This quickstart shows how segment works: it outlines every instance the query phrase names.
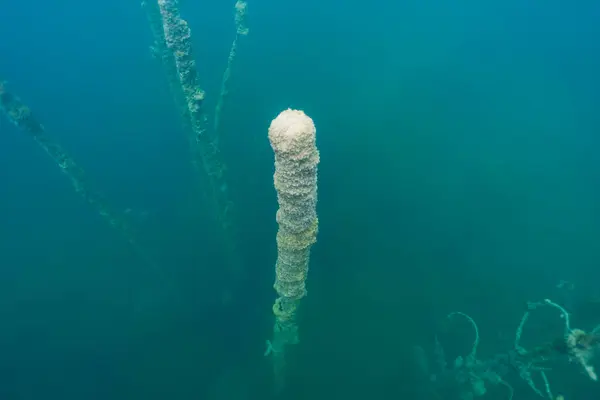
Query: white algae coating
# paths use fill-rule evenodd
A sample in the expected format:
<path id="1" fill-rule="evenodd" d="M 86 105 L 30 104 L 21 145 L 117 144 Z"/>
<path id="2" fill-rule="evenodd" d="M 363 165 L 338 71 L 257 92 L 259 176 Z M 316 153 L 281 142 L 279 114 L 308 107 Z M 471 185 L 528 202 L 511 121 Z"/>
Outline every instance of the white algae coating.
<path id="1" fill-rule="evenodd" d="M 319 162 L 319 153 L 316 147 L 316 131 L 313 121 L 304 112 L 288 109 L 272 121 L 268 134 L 270 142 L 275 154 L 275 167 L 274 182 L 278 197 L 279 209 L 276 216 L 279 227 L 277 238 L 278 251 L 275 288 L 283 300 L 298 300 L 305 295 L 305 282 L 309 264 L 310 248 L 316 241 L 318 222 L 316 213 L 317 193 L 317 166 Z"/>

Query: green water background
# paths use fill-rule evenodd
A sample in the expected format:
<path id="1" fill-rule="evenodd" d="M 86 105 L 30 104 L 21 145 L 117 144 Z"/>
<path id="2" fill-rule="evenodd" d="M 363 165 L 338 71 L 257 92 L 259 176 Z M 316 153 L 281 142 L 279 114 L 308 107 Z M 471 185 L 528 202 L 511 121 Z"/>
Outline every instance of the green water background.
<path id="1" fill-rule="evenodd" d="M 412 351 L 417 344 L 430 351 L 436 332 L 444 332 L 453 352 L 469 346 L 471 333 L 460 324 L 455 334 L 440 322 L 450 310 L 467 312 L 480 323 L 482 355 L 508 349 L 526 301 L 560 295 L 555 286 L 561 279 L 572 281 L 579 296 L 597 294 L 599 218 L 598 164 L 600 90 L 598 44 L 600 7 L 595 2 L 527 4 L 515 1 L 474 2 L 420 1 L 370 3 L 308 0 L 301 3 L 249 1 L 249 37 L 242 38 L 223 120 L 223 153 L 229 166 L 231 194 L 239 209 L 240 248 L 246 275 L 236 286 L 228 282 L 207 203 L 195 198 L 186 142 L 160 64 L 150 56 L 151 35 L 144 15 L 137 2 L 59 3 L 24 0 L 6 7 L 0 18 L 0 71 L 12 89 L 35 111 L 49 133 L 67 149 L 118 209 L 131 208 L 142 241 L 162 267 L 159 271 L 147 267 L 73 191 L 65 177 L 36 145 L 2 119 L 0 223 L 0 394 L 3 399 L 267 399 L 270 392 L 270 364 L 261 355 L 270 332 L 277 203 L 272 183 L 273 157 L 266 134 L 269 121 L 287 107 L 302 108 L 315 120 L 322 161 L 319 172 L 319 238 L 313 254 L 306 298 L 300 318 L 302 343 L 293 351 L 287 395 L 289 399 L 352 398 L 420 398 L 422 387 Z M 231 2 L 209 1 L 202 4 L 182 3 L 182 13 L 192 28 L 202 84 L 214 106 L 234 29 Z M 599 392 L 572 368 L 551 377 L 558 390 L 583 396 Z M 598 318 L 574 315 L 574 320 L 588 330 Z M 535 398 L 521 382 L 511 381 L 522 398 Z"/>

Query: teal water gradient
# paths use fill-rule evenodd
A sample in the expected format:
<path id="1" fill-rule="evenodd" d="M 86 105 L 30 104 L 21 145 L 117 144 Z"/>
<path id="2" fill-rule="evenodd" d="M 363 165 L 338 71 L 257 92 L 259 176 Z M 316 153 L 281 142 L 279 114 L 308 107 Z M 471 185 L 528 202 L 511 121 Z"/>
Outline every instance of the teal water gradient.
<path id="1" fill-rule="evenodd" d="M 452 1 L 301 1 L 248 0 L 250 36 L 242 39 L 223 118 L 223 151 L 230 170 L 230 187 L 238 208 L 246 275 L 242 285 L 233 289 L 226 280 L 207 204 L 195 199 L 186 142 L 160 65 L 150 55 L 151 33 L 139 3 L 113 0 L 93 2 L 23 0 L 6 5 L 0 13 L 0 77 L 38 116 L 48 132 L 68 150 L 117 209 L 133 209 L 141 238 L 163 267 L 151 271 L 73 191 L 65 177 L 37 146 L 2 119 L 0 127 L 0 398 L 5 399 L 262 399 L 270 397 L 269 362 L 261 356 L 270 333 L 277 204 L 272 182 L 273 158 L 267 139 L 268 124 L 283 108 L 302 108 L 315 120 L 321 156 L 318 209 L 321 229 L 313 257 L 301 320 L 301 342 L 292 355 L 287 395 L 290 399 L 355 398 L 424 398 L 412 357 L 413 345 L 430 348 L 443 316 L 454 310 L 470 313 L 480 324 L 483 355 L 508 348 L 526 302 L 556 295 L 555 284 L 564 279 L 574 282 L 578 294 L 598 294 L 600 139 L 600 58 L 598 48 L 600 5 L 595 2 Z M 210 107 L 214 107 L 234 30 L 232 1 L 181 2 L 181 10 L 192 29 L 199 69 Z M 573 370 L 552 376 L 554 386 L 570 398 L 592 398 L 600 393 Z M 519 398 L 536 396 L 513 379 Z M 599 318 L 582 314 L 576 324 L 587 327 Z M 469 340 L 459 336 L 456 345 L 468 346 Z M 503 391 L 489 397 L 506 398 Z"/>

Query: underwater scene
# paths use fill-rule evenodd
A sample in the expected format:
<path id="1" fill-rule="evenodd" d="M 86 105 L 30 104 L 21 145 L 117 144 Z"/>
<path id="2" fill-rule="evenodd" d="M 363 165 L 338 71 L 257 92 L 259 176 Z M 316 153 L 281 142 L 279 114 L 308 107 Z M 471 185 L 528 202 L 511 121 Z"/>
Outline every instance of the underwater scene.
<path id="1" fill-rule="evenodd" d="M 0 396 L 0 400 L 332 400 L 600 400 L 600 1 L 486 1 L 412 0 L 365 2 L 349 0 L 105 0 L 101 2 L 18 0 L 0 6 Z"/>

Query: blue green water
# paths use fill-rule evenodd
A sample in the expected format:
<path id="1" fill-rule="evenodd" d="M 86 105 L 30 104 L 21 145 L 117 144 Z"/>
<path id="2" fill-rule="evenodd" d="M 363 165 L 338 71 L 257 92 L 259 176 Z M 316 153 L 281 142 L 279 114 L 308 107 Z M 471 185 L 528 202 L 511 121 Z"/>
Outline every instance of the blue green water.
<path id="1" fill-rule="evenodd" d="M 509 349 L 526 303 L 550 297 L 570 308 L 574 325 L 588 330 L 600 323 L 600 205 L 600 74 L 600 3 L 589 1 L 400 1 L 392 2 L 248 0 L 248 37 L 241 37 L 222 123 L 222 146 L 232 198 L 237 207 L 243 275 L 235 284 L 230 281 L 208 203 L 196 197 L 189 150 L 162 66 L 148 51 L 153 39 L 145 15 L 138 1 L 107 0 L 102 2 L 19 0 L 0 9 L 0 79 L 33 110 L 48 134 L 68 151 L 115 209 L 128 211 L 140 241 L 160 268 L 149 267 L 77 194 L 55 163 L 30 139 L 0 115 L 0 399 L 74 399 L 272 399 L 271 366 L 263 355 L 265 339 L 271 335 L 277 200 L 273 185 L 273 154 L 266 135 L 270 121 L 286 107 L 302 109 L 315 120 L 321 163 L 319 167 L 319 238 L 312 255 L 308 287 L 299 318 L 301 341 L 292 351 L 284 397 L 290 399 L 433 399 L 414 359 L 415 345 L 431 354 L 436 333 L 445 338 L 449 356 L 467 351 L 473 334 L 460 324 L 446 326 L 445 315 L 453 311 L 467 312 L 478 322 L 482 337 L 481 358 Z M 207 93 L 208 112 L 214 108 L 234 31 L 232 1 L 181 1 L 181 12 L 192 30 L 201 84 Z M 582 399 L 598 398 L 600 390 L 577 366 L 562 359 L 548 374 L 556 395 Z M 545 341 L 547 330 L 560 333 L 560 319 L 553 313 L 530 328 L 528 342 Z M 539 398 L 514 372 L 506 376 L 519 399 Z M 493 387 L 485 398 L 506 399 L 506 391 Z M 571 282 L 568 295 L 557 286 L 562 279 Z"/>

